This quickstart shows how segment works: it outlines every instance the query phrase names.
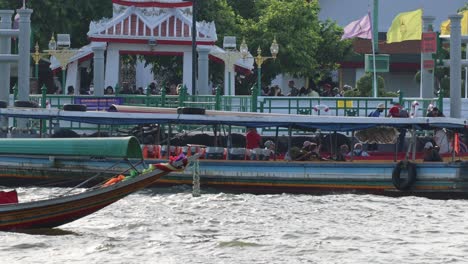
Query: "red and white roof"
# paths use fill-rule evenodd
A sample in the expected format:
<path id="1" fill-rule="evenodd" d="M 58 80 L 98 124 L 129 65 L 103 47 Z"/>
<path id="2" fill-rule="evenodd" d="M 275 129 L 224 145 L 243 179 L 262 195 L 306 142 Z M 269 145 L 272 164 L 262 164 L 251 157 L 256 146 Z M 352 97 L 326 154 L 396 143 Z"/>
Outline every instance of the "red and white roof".
<path id="1" fill-rule="evenodd" d="M 88 34 L 91 41 L 102 42 L 139 43 L 146 44 L 150 40 L 156 40 L 158 44 L 187 45 L 191 45 L 192 35 L 191 31 L 192 23 L 191 9 L 183 8 L 149 8 L 143 7 L 131 6 L 126 8 L 121 12 L 113 12 L 116 14 L 112 19 L 102 20 L 98 22 L 91 22 Z M 196 23 L 197 35 L 197 44 L 202 45 L 214 45 L 217 39 L 216 28 L 214 22 L 203 22 Z M 160 3 L 164 1 L 139 1 L 135 0 L 132 2 L 145 3 Z M 186 1 L 177 1 L 173 0 L 165 3 L 182 3 Z"/>
<path id="2" fill-rule="evenodd" d="M 76 61 L 79 63 L 92 59 L 93 55 L 92 45 L 91 44 L 84 46 L 76 52 L 76 54 L 69 59 L 69 63 L 72 63 Z M 248 58 L 244 59 L 236 59 L 235 63 L 234 63 L 236 71 L 248 75 L 253 68 L 254 60 L 251 54 Z M 226 54 L 225 50 L 215 45 L 212 48 L 209 54 L 210 59 L 216 62 L 223 63 L 225 58 L 221 55 Z M 54 71 L 60 69 L 60 62 L 56 58 L 52 56 L 50 60 L 51 62 L 50 68 Z"/>
<path id="3" fill-rule="evenodd" d="M 191 1 L 181 0 L 112 0 L 113 4 L 117 5 L 126 6 L 147 7 L 168 7 L 172 8 L 177 7 L 187 7 L 192 6 L 192 2 Z"/>

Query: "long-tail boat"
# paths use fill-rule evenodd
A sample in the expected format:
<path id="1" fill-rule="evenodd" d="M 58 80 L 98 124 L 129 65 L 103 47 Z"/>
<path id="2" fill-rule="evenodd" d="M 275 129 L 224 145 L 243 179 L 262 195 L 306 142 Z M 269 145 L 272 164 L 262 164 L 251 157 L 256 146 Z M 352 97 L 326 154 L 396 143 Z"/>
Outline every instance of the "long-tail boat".
<path id="1" fill-rule="evenodd" d="M 128 164 L 129 169 L 91 188 L 86 189 L 80 188 L 75 188 L 60 196 L 42 200 L 17 203 L 16 192 L 1 192 L 0 197 L 11 197 L 7 199 L 0 199 L 4 203 L 0 205 L 0 230 L 7 231 L 19 231 L 28 229 L 47 228 L 53 228 L 76 220 L 91 214 L 127 196 L 152 184 L 157 180 L 175 170 L 183 170 L 187 164 L 187 158 L 182 156 L 178 159 L 174 159 L 169 163 L 162 163 L 149 166 L 141 172 L 132 163 Z M 13 148 L 9 152 L 25 155 L 62 155 L 89 156 L 105 154 L 115 158 L 123 158 L 129 163 L 129 159 L 142 160 L 142 153 L 138 141 L 133 137 L 125 138 L 91 139 L 39 139 L 34 140 L 28 139 L 19 139 L 1 142 L 3 148 L 7 145 Z"/>

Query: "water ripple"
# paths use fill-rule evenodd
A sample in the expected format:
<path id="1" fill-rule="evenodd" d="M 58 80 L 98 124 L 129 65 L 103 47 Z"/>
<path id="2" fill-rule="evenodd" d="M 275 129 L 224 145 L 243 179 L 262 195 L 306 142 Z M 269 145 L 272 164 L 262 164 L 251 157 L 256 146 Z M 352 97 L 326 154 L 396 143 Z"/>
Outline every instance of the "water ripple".
<path id="1" fill-rule="evenodd" d="M 61 227 L 63 234 L 49 235 L 45 233 L 25 234 L 0 232 L 0 258 L 3 263 L 92 263 L 204 263 L 319 263 L 464 263 L 468 262 L 468 223 L 464 221 L 468 216 L 468 200 L 432 200 L 414 197 L 393 198 L 380 196 L 351 194 L 318 196 L 281 194 L 277 195 L 262 195 L 215 193 L 203 193 L 201 197 L 192 197 L 189 188 L 147 189 L 132 195 L 92 215 Z M 64 193 L 68 189 L 19 188 L 21 201 L 39 199 Z"/>

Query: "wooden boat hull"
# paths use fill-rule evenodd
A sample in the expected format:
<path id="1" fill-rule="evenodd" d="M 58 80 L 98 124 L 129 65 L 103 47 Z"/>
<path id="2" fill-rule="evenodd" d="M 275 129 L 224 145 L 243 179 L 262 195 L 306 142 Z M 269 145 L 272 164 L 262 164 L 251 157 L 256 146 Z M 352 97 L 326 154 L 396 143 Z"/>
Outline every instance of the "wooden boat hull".
<path id="1" fill-rule="evenodd" d="M 155 171 L 142 175 L 136 177 L 127 181 L 123 181 L 108 187 L 96 189 L 73 195 L 55 198 L 41 201 L 4 205 L 0 205 L 0 230 L 7 231 L 14 231 L 26 229 L 47 228 L 56 227 L 68 223 L 86 216 L 95 212 L 117 201 L 130 194 L 150 185 L 163 176 L 170 172 Z"/>
<path id="2" fill-rule="evenodd" d="M 200 162 L 200 178 L 201 186 L 211 187 L 258 194 L 263 193 L 339 193 L 348 192 L 396 195 L 404 195 L 408 193 L 429 193 L 434 194 L 438 193 L 445 194 L 452 192 L 468 192 L 466 164 L 458 164 L 436 163 L 429 164 L 417 163 L 417 180 L 411 187 L 409 191 L 403 192 L 396 190 L 392 182 L 392 174 L 396 164 L 392 162 L 384 163 L 346 163 L 338 162 L 316 163 L 292 162 L 245 162 L 241 164 L 211 161 Z M 157 184 L 190 184 L 192 180 L 191 171 L 172 174 L 161 179 Z"/>
<path id="3" fill-rule="evenodd" d="M 208 188 L 225 191 L 246 192 L 259 194 L 264 193 L 338 193 L 349 192 L 393 195 L 422 194 L 428 194 L 432 195 L 453 193 L 458 195 L 468 193 L 468 163 L 464 162 L 452 163 L 416 163 L 417 180 L 409 190 L 403 192 L 396 189 L 392 182 L 392 173 L 397 163 L 391 161 L 371 162 L 358 161 L 354 162 L 296 162 L 274 161 L 232 161 L 200 160 L 200 181 L 202 190 Z M 65 186 L 69 183 L 79 182 L 109 167 L 115 161 L 109 160 L 90 160 L 86 161 L 68 160 L 61 160 L 54 163 L 61 165 L 55 167 L 46 160 L 31 160 L 21 162 L 10 160 L 8 165 L 4 163 L 0 168 L 0 185 L 28 183 L 47 184 Z M 193 179 L 193 173 L 192 168 L 182 172 L 174 172 L 155 182 L 152 186 L 192 185 Z M 107 177 L 114 170 L 109 170 L 102 175 Z M 157 160 L 148 160 L 149 163 L 157 163 Z M 116 171 L 122 168 L 116 167 Z M 18 166 L 22 164 L 27 166 Z"/>

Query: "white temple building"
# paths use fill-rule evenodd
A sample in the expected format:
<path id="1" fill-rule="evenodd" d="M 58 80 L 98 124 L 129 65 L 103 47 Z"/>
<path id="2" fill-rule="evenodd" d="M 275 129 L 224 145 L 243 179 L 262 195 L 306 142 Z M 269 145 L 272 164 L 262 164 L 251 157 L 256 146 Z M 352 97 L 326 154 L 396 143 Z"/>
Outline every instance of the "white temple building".
<path id="1" fill-rule="evenodd" d="M 92 58 L 94 65 L 94 95 L 103 95 L 105 86 L 121 86 L 121 78 L 120 74 L 121 64 L 120 56 L 126 55 L 183 56 L 183 73 L 182 84 L 186 85 L 188 92 L 192 92 L 192 2 L 180 0 L 113 0 L 113 17 L 95 22 L 91 22 L 88 34 L 91 43 L 81 48 L 70 60 L 67 71 L 67 86 L 81 87 L 80 74 L 83 68 L 90 70 L 90 63 Z M 230 76 L 231 80 L 225 82 L 225 88 L 230 87 L 231 91 L 225 90 L 224 94 L 234 95 L 234 65 L 230 64 L 222 54 L 226 52 L 215 45 L 217 38 L 215 22 L 196 22 L 196 41 L 198 56 L 198 77 L 196 87 L 196 93 L 202 95 L 213 93 L 209 84 L 209 55 L 214 56 L 226 62 L 225 76 Z M 136 67 L 135 86 L 140 87 L 146 87 L 153 79 L 153 74 L 150 67 L 145 67 L 145 61 L 138 61 Z M 250 70 L 253 66 L 253 60 L 244 61 L 240 59 L 232 63 Z M 55 70 L 59 67 L 59 63 L 52 59 L 51 69 Z M 232 85 L 227 85 L 230 81 Z M 79 89 L 75 89 L 76 94 Z"/>

